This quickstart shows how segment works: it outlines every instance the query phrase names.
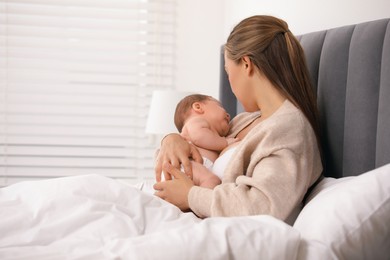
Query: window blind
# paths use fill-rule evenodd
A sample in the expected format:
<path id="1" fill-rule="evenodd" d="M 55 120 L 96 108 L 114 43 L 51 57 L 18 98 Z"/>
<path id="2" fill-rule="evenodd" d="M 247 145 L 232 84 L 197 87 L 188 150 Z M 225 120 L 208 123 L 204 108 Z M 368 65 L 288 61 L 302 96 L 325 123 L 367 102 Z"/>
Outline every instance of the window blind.
<path id="1" fill-rule="evenodd" d="M 0 185 L 4 186 L 23 180 L 87 174 L 100 174 L 110 177 L 137 181 L 144 178 L 153 178 L 153 157 L 155 145 L 145 133 L 145 125 L 153 89 L 172 88 L 174 83 L 175 43 L 175 0 L 0 0 Z"/>

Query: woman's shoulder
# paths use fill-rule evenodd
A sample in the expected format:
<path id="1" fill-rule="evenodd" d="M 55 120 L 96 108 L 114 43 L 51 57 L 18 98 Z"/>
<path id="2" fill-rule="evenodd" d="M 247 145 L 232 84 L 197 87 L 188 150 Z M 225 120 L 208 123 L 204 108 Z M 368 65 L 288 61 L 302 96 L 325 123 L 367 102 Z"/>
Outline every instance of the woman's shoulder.
<path id="1" fill-rule="evenodd" d="M 269 138 L 282 138 L 280 137 L 296 138 L 299 136 L 305 137 L 303 136 L 311 132 L 311 127 L 309 122 L 306 118 L 302 111 L 295 106 L 290 101 L 286 100 L 280 108 L 272 115 L 263 121 L 261 122 L 250 131 L 249 135 L 253 137 L 256 136 L 261 136 L 263 139 L 265 135 Z"/>
<path id="2" fill-rule="evenodd" d="M 290 127 L 294 126 L 295 127 L 306 127 L 310 125 L 309 121 L 306 118 L 302 111 L 299 109 L 292 103 L 288 100 L 286 100 L 282 106 L 271 116 L 269 121 L 273 121 L 278 123 L 278 125 L 283 125 L 290 128 Z"/>
<path id="3" fill-rule="evenodd" d="M 282 132 L 288 135 L 294 135 L 298 133 L 307 132 L 303 129 L 311 129 L 310 124 L 306 118 L 301 110 L 288 100 L 286 100 L 278 110 L 272 115 L 260 123 L 251 130 L 252 134 L 259 132 L 268 132 L 273 131 L 272 135 L 278 135 Z M 244 112 L 237 115 L 231 122 L 231 126 L 229 136 L 234 136 L 245 128 L 249 125 L 255 120 L 261 116 L 261 111 L 249 113 L 250 112 Z"/>
<path id="4" fill-rule="evenodd" d="M 287 132 L 293 132 L 292 128 L 298 131 L 302 131 L 304 127 L 305 128 L 311 127 L 309 122 L 306 118 L 303 112 L 299 109 L 292 103 L 290 101 L 286 100 L 282 107 L 278 110 L 270 117 L 263 122 L 265 127 L 266 125 L 272 128 L 282 128 L 279 130 L 283 131 L 290 130 Z"/>
<path id="5" fill-rule="evenodd" d="M 300 114 L 304 115 L 303 114 L 292 102 L 287 99 L 286 99 L 283 104 L 279 107 L 279 109 L 275 111 L 273 115 L 270 116 L 270 118 L 276 118 L 282 116 L 294 114 L 292 115 L 299 116 Z"/>

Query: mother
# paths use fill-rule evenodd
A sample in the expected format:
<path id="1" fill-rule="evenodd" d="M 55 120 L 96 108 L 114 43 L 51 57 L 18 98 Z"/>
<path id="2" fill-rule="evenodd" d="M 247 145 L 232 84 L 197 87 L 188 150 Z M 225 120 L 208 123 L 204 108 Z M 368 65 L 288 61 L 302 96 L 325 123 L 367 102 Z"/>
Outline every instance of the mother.
<path id="1" fill-rule="evenodd" d="M 183 210 L 191 210 L 200 217 L 266 214 L 285 220 L 301 203 L 307 191 L 321 176 L 322 170 L 319 121 L 315 95 L 313 91 L 302 48 L 298 41 L 290 31 L 286 22 L 271 16 L 254 16 L 243 20 L 232 31 L 225 46 L 225 67 L 233 93 L 243 106 L 246 112 L 239 115 L 233 119 L 230 136 L 239 138 L 241 142 L 234 147 L 226 147 L 228 151 L 222 154 L 220 158 L 225 164 L 224 175 L 221 184 L 212 189 L 194 186 L 191 177 L 192 171 L 206 171 L 199 164 L 191 163 L 190 158 L 199 161 L 199 154 L 194 146 L 184 141 L 179 135 L 171 134 L 163 139 L 156 166 L 156 195 L 174 204 Z M 163 169 L 167 181 L 161 182 L 161 173 Z M 179 169 L 182 164 L 187 174 L 183 174 Z"/>

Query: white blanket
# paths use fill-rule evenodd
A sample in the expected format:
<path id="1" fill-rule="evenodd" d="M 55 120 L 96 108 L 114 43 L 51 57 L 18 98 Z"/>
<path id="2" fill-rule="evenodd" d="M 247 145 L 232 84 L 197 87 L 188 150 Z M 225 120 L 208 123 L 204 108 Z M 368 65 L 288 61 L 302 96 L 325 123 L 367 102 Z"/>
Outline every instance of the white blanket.
<path id="1" fill-rule="evenodd" d="M 0 259 L 148 259 L 295 259 L 299 257 L 299 249 L 302 245 L 299 232 L 283 222 L 268 216 L 199 219 L 193 213 L 183 213 L 176 207 L 154 196 L 115 180 L 97 175 L 69 177 L 33 182 L 24 182 L 0 189 Z"/>

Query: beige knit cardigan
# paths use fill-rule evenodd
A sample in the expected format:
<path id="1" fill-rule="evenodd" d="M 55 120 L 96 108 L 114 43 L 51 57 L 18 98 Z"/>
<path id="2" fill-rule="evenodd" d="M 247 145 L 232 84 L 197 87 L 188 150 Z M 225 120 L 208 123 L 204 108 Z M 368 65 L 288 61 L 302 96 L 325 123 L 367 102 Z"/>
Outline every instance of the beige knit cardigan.
<path id="1" fill-rule="evenodd" d="M 308 121 L 301 111 L 294 106 L 290 101 L 286 100 L 276 112 L 253 128 L 239 144 L 225 170 L 222 183 L 212 190 L 207 188 L 195 186 L 190 189 L 188 200 L 191 210 L 200 217 L 221 216 L 234 216 L 268 214 L 284 221 L 301 202 L 308 188 L 318 179 L 322 171 L 322 165 L 315 135 Z M 235 118 L 232 122 L 232 131 L 231 135 L 235 135 L 258 117 L 259 113 L 243 113 Z"/>

